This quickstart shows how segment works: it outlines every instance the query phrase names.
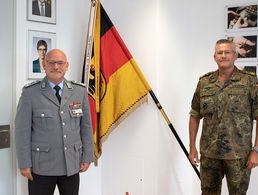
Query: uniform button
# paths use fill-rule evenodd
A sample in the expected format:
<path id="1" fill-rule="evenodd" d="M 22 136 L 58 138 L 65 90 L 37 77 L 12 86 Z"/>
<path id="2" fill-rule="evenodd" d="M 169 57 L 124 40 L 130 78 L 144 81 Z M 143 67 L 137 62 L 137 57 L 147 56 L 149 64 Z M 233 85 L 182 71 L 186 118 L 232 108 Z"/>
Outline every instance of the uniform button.
<path id="1" fill-rule="evenodd" d="M 68 137 L 66 136 L 68 135 L 64 135 L 64 138 Z"/>
<path id="2" fill-rule="evenodd" d="M 39 151 L 40 150 L 38 146 L 36 149 L 36 151 Z"/>
<path id="3" fill-rule="evenodd" d="M 64 114 L 64 111 L 62 111 L 59 113 Z"/>
<path id="4" fill-rule="evenodd" d="M 62 125 L 65 126 L 65 123 L 63 121 Z"/>
<path id="5" fill-rule="evenodd" d="M 44 117 L 46 115 L 43 113 L 42 112 L 41 117 Z"/>
<path id="6" fill-rule="evenodd" d="M 67 147 L 64 147 L 65 150 L 67 150 Z"/>

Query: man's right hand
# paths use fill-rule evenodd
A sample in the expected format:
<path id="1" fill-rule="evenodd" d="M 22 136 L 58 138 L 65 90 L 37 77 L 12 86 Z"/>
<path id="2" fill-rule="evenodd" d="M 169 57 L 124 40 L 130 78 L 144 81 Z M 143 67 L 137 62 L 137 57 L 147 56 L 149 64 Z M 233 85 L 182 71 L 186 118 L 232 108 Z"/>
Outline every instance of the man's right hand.
<path id="1" fill-rule="evenodd" d="M 31 168 L 21 168 L 20 171 L 21 175 L 32 181 L 33 181 L 32 172 L 31 173 Z"/>
<path id="2" fill-rule="evenodd" d="M 198 165 L 200 162 L 198 155 L 197 149 L 194 147 L 190 147 L 189 158 L 189 159 L 194 166 L 198 167 Z"/>

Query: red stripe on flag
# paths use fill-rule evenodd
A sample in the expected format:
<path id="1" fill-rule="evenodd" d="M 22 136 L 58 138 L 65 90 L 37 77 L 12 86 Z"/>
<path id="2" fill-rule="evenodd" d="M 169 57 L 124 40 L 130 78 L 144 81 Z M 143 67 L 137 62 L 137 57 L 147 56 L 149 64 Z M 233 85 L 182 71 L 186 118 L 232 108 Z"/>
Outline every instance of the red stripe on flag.
<path id="1" fill-rule="evenodd" d="M 109 77 L 128 61 L 129 61 L 132 57 L 129 51 L 126 47 L 123 41 L 114 26 L 108 30 L 101 38 L 100 44 L 101 46 L 101 71 L 105 78 L 107 83 L 108 83 Z"/>
<path id="2" fill-rule="evenodd" d="M 93 130 L 93 134 L 95 133 L 96 129 L 96 119 L 97 115 L 95 101 L 91 96 L 88 96 L 88 99 L 90 107 L 91 117 Z"/>

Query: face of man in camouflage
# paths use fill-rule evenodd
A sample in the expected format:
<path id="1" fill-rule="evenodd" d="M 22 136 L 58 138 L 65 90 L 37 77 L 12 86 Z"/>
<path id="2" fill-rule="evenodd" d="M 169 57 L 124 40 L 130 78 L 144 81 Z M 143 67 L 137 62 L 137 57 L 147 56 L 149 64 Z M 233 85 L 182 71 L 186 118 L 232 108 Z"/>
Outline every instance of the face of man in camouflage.
<path id="1" fill-rule="evenodd" d="M 218 65 L 219 69 L 229 69 L 234 67 L 234 63 L 238 56 L 237 55 L 234 44 L 230 43 L 221 43 L 216 45 L 215 50 L 214 58 L 216 62 Z"/>

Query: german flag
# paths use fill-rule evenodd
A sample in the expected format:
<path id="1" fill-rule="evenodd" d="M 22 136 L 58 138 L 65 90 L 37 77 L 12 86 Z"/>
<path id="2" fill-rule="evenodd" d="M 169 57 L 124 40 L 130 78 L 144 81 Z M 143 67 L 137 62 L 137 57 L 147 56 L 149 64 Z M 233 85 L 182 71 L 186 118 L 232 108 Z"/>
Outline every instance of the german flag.
<path id="1" fill-rule="evenodd" d="M 136 109 L 140 105 L 147 100 L 147 94 L 151 89 L 138 67 L 136 63 L 108 16 L 101 4 L 98 2 L 95 22 L 94 24 L 92 58 L 91 59 L 89 82 L 89 88 L 88 90 L 92 121 L 94 133 L 95 153 L 96 162 L 100 156 L 102 151 L 102 142 L 107 138 L 110 133 L 128 114 Z"/>

